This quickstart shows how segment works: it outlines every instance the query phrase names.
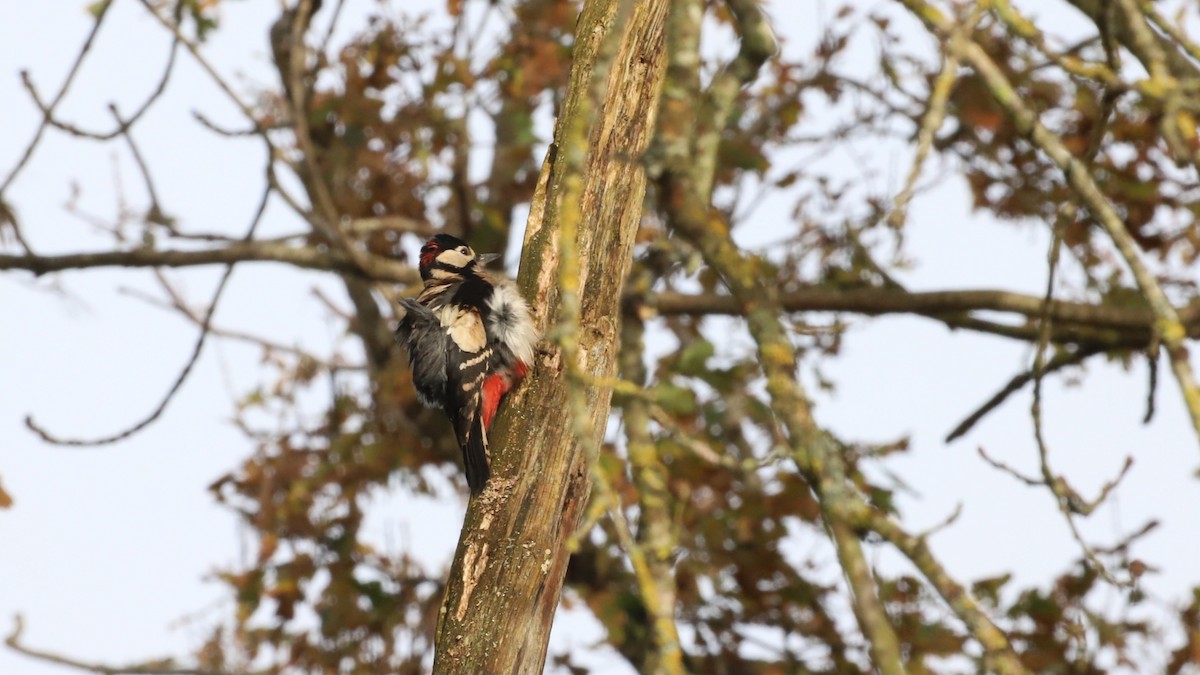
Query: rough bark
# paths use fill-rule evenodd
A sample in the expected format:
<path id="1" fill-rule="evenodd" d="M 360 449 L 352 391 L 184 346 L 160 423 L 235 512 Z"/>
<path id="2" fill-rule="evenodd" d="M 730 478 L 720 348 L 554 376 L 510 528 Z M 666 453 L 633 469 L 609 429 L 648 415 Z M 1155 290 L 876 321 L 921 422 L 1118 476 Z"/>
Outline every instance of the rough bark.
<path id="1" fill-rule="evenodd" d="M 506 405 L 491 435 L 492 480 L 470 503 L 439 616 L 434 673 L 542 673 L 548 640 L 569 557 L 567 543 L 580 521 L 590 492 L 589 464 L 584 448 L 601 440 L 609 410 L 611 391 L 601 387 L 587 388 L 590 439 L 576 436 L 567 406 L 569 377 L 561 352 L 547 342 L 527 382 Z M 611 378 L 616 372 L 619 306 L 643 205 L 645 178 L 639 161 L 653 129 L 664 64 L 665 0 L 636 3 L 627 21 L 617 21 L 618 0 L 593 0 L 586 3 L 579 20 L 570 87 L 556 126 L 555 143 L 545 163 L 527 227 L 519 284 L 531 303 L 543 328 L 549 328 L 560 307 L 558 236 L 563 218 L 578 216 L 577 240 L 580 296 L 578 343 L 580 373 L 593 378 Z M 574 147 L 569 130 L 594 113 L 584 148 Z M 611 30 L 617 47 L 607 68 L 596 66 Z M 572 181 L 582 181 L 579 200 L 562 199 Z M 607 72 L 607 84 L 598 88 L 591 80 Z M 589 95 L 599 88 L 606 93 L 593 105 Z M 583 162 L 569 161 L 583 151 Z"/>

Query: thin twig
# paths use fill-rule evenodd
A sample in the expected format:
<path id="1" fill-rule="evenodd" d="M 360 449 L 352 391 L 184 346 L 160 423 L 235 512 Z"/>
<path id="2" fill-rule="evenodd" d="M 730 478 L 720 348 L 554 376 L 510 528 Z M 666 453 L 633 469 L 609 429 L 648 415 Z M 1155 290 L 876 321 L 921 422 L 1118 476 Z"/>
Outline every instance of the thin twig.
<path id="1" fill-rule="evenodd" d="M 940 129 L 945 118 L 946 108 L 953 86 L 958 79 L 959 59 L 956 50 L 944 50 L 943 55 L 943 63 L 941 71 L 933 83 L 925 113 L 922 119 L 917 136 L 917 147 L 903 187 L 894 200 L 892 209 L 887 220 L 889 226 L 896 228 L 903 226 L 907 216 L 907 211 L 927 156 L 932 147 L 936 132 Z M 950 40 L 962 40 L 974 30 L 983 15 L 980 5 L 975 5 L 972 9 L 970 16 L 956 28 Z"/>
<path id="2" fill-rule="evenodd" d="M 208 336 L 211 321 L 224 291 L 235 267 L 235 262 L 229 262 L 217 286 L 200 327 L 200 331 L 190 356 L 185 365 L 170 388 L 155 409 L 146 417 L 132 426 L 118 433 L 95 439 L 64 439 L 56 437 L 37 424 L 29 414 L 25 418 L 25 425 L 49 444 L 77 447 L 94 447 L 112 444 L 126 439 L 151 425 L 161 416 L 189 376 L 198 360 Z M 263 193 L 243 240 L 247 242 L 251 240 L 259 225 L 265 212 L 272 191 L 268 186 Z"/>
<path id="3" fill-rule="evenodd" d="M 179 24 L 163 17 L 153 6 L 149 0 L 138 0 L 148 12 L 180 42 L 189 52 L 205 72 L 230 100 L 255 127 L 260 135 L 267 144 L 273 148 L 273 145 L 252 109 L 234 91 L 232 87 L 200 51 L 198 46 L 184 35 Z"/>
<path id="4" fill-rule="evenodd" d="M 43 102 L 32 82 L 29 78 L 23 76 L 23 84 L 34 101 L 51 126 L 74 136 L 103 142 L 111 140 L 128 132 L 165 92 L 177 59 L 180 38 L 176 35 L 172 40 L 166 63 L 154 89 L 150 93 L 128 118 L 121 120 L 113 130 L 104 132 L 91 131 L 55 118 L 52 107 Z M 180 21 L 186 2 L 180 1 L 175 3 L 174 18 L 177 24 Z M 115 108 L 115 104 L 110 104 L 110 108 Z"/>
<path id="5" fill-rule="evenodd" d="M 1141 3 L 1139 8 L 1153 24 L 1169 36 L 1174 43 L 1184 48 L 1194 61 L 1200 62 L 1200 45 L 1188 38 L 1183 29 L 1160 14 L 1151 3 Z"/>
<path id="6" fill-rule="evenodd" d="M 286 129 L 291 127 L 290 122 L 280 122 L 268 127 L 253 126 L 247 129 L 229 129 L 221 126 L 211 120 L 200 111 L 192 111 L 193 118 L 202 126 L 219 135 L 233 138 L 253 136 L 260 136 L 264 128 L 268 131 Z"/>
<path id="7" fill-rule="evenodd" d="M 920 539 L 927 539 L 937 533 L 946 529 L 955 523 L 961 515 L 963 511 L 963 505 L 961 502 L 956 505 L 954 509 L 946 518 L 916 535 Z"/>
<path id="8" fill-rule="evenodd" d="M 174 666 L 170 660 L 123 666 L 118 666 L 84 661 L 47 651 L 26 646 L 21 640 L 24 628 L 24 620 L 19 614 L 14 617 L 14 627 L 5 640 L 5 645 L 18 654 L 44 662 L 103 675 L 235 675 L 222 671 L 216 671 L 200 668 L 182 668 Z M 262 670 L 246 673 L 239 673 L 236 675 L 271 675 L 277 671 L 271 670 Z"/>
<path id="9" fill-rule="evenodd" d="M 32 92 L 35 103 L 42 112 L 42 119 L 37 128 L 32 139 L 27 143 L 21 156 L 0 185 L 0 238 L 11 236 L 27 254 L 32 255 L 33 251 L 23 234 L 14 209 L 4 198 L 5 193 L 29 162 L 44 135 L 46 129 L 52 125 L 54 111 L 65 97 L 90 50 L 108 12 L 114 1 L 110 0 L 101 4 L 91 29 L 75 59 L 60 89 L 48 105 L 42 105 L 27 71 L 21 71 L 22 81 L 28 91 Z"/>
<path id="10" fill-rule="evenodd" d="M 148 221 L 164 225 L 171 229 L 168 218 L 162 208 L 151 172 L 142 154 L 133 138 L 131 128 L 122 117 L 114 104 L 110 104 L 109 109 L 121 129 L 120 134 L 125 140 L 133 158 L 141 174 L 152 206 L 146 217 Z"/>
<path id="11" fill-rule="evenodd" d="M 16 165 L 0 185 L 0 198 L 26 165 L 50 124 L 53 112 L 64 98 L 80 69 L 98 34 L 102 24 L 114 2 L 110 1 L 101 4 L 92 27 L 73 63 L 61 87 L 48 106 L 44 108 L 42 121 L 35 132 L 34 136 L 27 145 Z M 28 82 L 29 74 L 23 71 L 22 76 L 24 81 Z"/>
<path id="12" fill-rule="evenodd" d="M 945 438 L 945 442 L 949 443 L 965 435 L 980 421 L 1006 401 L 1009 397 L 1019 391 L 1035 377 L 1035 371 L 1031 368 L 1014 377 L 1000 390 L 959 423 Z M 1076 350 L 1060 352 L 1047 362 L 1042 370 L 1043 376 L 1081 363 L 1091 356 L 1107 351 L 1103 346 L 1087 346 Z"/>
<path id="13" fill-rule="evenodd" d="M 1042 388 L 1045 372 L 1045 353 L 1050 339 L 1051 325 L 1050 308 L 1054 300 L 1054 293 L 1065 229 L 1076 220 L 1079 210 L 1072 204 L 1067 204 L 1061 210 L 1052 230 L 1052 239 L 1048 256 L 1048 273 L 1042 313 L 1039 319 L 1039 334 L 1034 353 L 1033 374 L 1033 392 L 1030 415 L 1032 419 L 1042 481 L 1055 497 L 1055 502 L 1086 559 L 1103 579 L 1116 586 L 1128 586 L 1131 581 L 1118 581 L 1081 536 L 1074 516 L 1090 514 L 1108 495 L 1130 468 L 1133 459 L 1128 458 L 1119 476 L 1104 487 L 1099 497 L 1090 504 L 1085 505 L 1063 477 L 1054 475 L 1050 465 L 1048 444 L 1044 438 L 1042 416 Z M 1091 132 L 1088 145 L 1081 160 L 1085 167 L 1091 166 L 1101 146 L 1113 108 L 1113 98 L 1101 91 L 1102 108 L 1098 119 Z"/>
<path id="14" fill-rule="evenodd" d="M 317 357 L 305 350 L 273 341 L 263 337 L 244 332 L 220 328 L 210 323 L 208 330 L 210 335 L 256 345 L 267 351 L 278 352 L 314 362 L 325 370 L 365 371 L 366 365 L 344 363 L 338 358 L 335 362 Z M 121 288 L 121 292 L 154 307 L 175 311 L 197 327 L 203 327 L 203 315 L 187 304 L 178 290 L 171 285 L 161 271 L 156 269 L 155 274 L 171 301 L 167 302 L 134 288 Z"/>
<path id="15" fill-rule="evenodd" d="M 988 455 L 982 446 L 977 448 L 978 454 L 988 463 L 995 468 L 1011 476 L 1017 480 L 1031 487 L 1040 487 L 1044 485 L 1043 479 L 1031 477 L 1021 473 L 1007 464 Z"/>
<path id="16" fill-rule="evenodd" d="M 1143 420 L 1143 424 L 1149 424 L 1152 420 L 1155 413 L 1155 402 L 1158 385 L 1158 362 L 1159 350 L 1157 345 L 1157 340 L 1147 351 L 1146 355 L 1147 359 L 1148 381 L 1146 396 L 1146 410 Z"/>
<path id="17" fill-rule="evenodd" d="M 320 58 L 326 58 L 331 41 L 345 5 L 345 0 L 337 0 L 331 14 L 329 22 L 324 35 L 320 42 L 317 52 Z"/>
<path id="18" fill-rule="evenodd" d="M 1186 344 L 1187 332 L 1178 312 L 1143 259 L 1140 248 L 1114 205 L 1100 188 L 1087 165 L 1069 151 L 1061 138 L 1042 124 L 1036 111 L 1028 105 L 1012 85 L 1003 71 L 979 44 L 970 42 L 962 48 L 963 59 L 972 65 L 986 83 L 997 103 L 1005 110 L 1019 132 L 1047 155 L 1062 172 L 1067 182 L 1079 201 L 1104 228 L 1132 274 L 1140 291 L 1155 314 L 1155 328 L 1167 349 L 1173 371 L 1189 414 L 1193 432 L 1200 441 L 1200 389 L 1188 358 Z M 953 32 L 954 22 L 923 0 L 902 0 L 903 4 L 939 35 L 946 36 Z"/>

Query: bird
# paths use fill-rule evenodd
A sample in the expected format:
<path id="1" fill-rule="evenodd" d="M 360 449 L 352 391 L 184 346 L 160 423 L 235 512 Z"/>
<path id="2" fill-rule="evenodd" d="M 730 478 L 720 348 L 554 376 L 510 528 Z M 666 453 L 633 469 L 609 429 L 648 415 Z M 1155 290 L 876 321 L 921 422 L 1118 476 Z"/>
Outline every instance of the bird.
<path id="1" fill-rule="evenodd" d="M 462 452 L 466 478 L 472 494 L 482 490 L 490 475 L 487 434 L 502 398 L 522 381 L 530 368 L 540 336 L 528 306 L 514 282 L 504 276 L 491 274 L 483 268 L 499 254 L 477 254 L 465 241 L 448 234 L 436 234 L 421 247 L 418 266 L 424 287 L 415 298 L 401 298 L 395 339 L 407 350 L 418 400 L 428 407 L 443 409 L 451 422 Z"/>

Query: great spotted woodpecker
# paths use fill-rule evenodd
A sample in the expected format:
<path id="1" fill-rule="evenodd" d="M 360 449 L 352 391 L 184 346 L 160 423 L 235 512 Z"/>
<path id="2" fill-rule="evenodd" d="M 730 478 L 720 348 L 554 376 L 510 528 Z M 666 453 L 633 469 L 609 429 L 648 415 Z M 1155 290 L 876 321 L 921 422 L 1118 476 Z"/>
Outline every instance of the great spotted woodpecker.
<path id="1" fill-rule="evenodd" d="M 396 334 L 397 342 L 407 347 L 418 399 L 428 407 L 441 407 L 451 420 L 463 455 L 466 478 L 473 493 L 482 489 L 490 474 L 487 435 L 501 398 L 521 381 L 531 364 L 539 335 L 526 303 L 512 281 L 485 272 L 481 266 L 498 257 L 494 254 L 477 255 L 464 241 L 449 235 L 439 233 L 422 246 L 418 266 L 425 287 L 415 299 L 401 299 L 402 311 Z"/>

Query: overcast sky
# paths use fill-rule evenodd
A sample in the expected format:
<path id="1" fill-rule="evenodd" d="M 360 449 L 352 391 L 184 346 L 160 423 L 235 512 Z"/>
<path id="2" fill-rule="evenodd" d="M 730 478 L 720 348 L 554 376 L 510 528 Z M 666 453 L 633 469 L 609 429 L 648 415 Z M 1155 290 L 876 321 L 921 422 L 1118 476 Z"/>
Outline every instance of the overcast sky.
<path id="1" fill-rule="evenodd" d="M 248 455 L 252 446 L 230 423 L 232 400 L 260 381 L 257 348 L 210 342 L 191 378 L 158 424 L 127 442 L 96 450 L 45 446 L 23 426 L 25 414 L 61 436 L 100 437 L 124 428 L 153 409 L 190 353 L 196 331 L 177 316 L 148 307 L 120 289 L 154 289 L 149 271 L 96 270 L 37 280 L 21 272 L 0 276 L 4 313 L 0 342 L 0 480 L 17 502 L 0 516 L 0 633 L 7 634 L 13 614 L 25 616 L 25 644 L 90 660 L 116 662 L 190 653 L 211 623 L 233 611 L 224 587 L 209 579 L 216 568 L 237 565 L 253 547 L 230 511 L 215 504 L 205 487 Z M 966 508 L 956 525 L 933 538 L 934 550 L 956 576 L 968 580 L 1012 570 L 1018 583 L 1046 583 L 1079 555 L 1047 493 L 1028 489 L 985 465 L 974 452 L 979 445 L 1022 469 L 1037 467 L 1025 393 L 1016 396 L 963 440 L 948 446 L 941 441 L 950 428 L 1030 361 L 1028 348 L 1002 339 L 952 332 L 927 319 L 887 318 L 867 321 L 847 337 L 841 356 L 822 365 L 838 386 L 837 393 L 816 395 L 818 420 L 849 440 L 884 441 L 911 434 L 912 452 L 888 463 L 917 493 L 900 499 L 901 508 L 913 530 L 939 522 L 961 502 Z M 1054 462 L 1086 496 L 1115 474 L 1128 453 L 1137 463 L 1112 503 L 1084 522 L 1084 533 L 1096 544 L 1110 543 L 1156 516 L 1164 526 L 1137 546 L 1136 555 L 1161 567 L 1144 581 L 1154 599 L 1175 600 L 1196 582 L 1194 562 L 1200 553 L 1200 500 L 1192 474 L 1199 456 L 1175 387 L 1163 367 L 1155 421 L 1142 427 L 1147 371 L 1140 360 L 1128 371 L 1094 362 L 1082 387 L 1047 386 L 1045 407 Z M 259 195 L 263 158 L 257 142 L 217 140 L 190 118 L 193 109 L 236 128 L 239 115 L 183 53 L 172 86 L 136 131 L 165 207 L 184 228 L 238 232 L 246 227 Z M 972 213 L 962 184 L 951 180 L 914 202 L 907 239 L 918 266 L 901 277 L 912 289 L 994 288 L 1041 294 L 1048 236 L 1044 227 L 998 224 Z M 103 249 L 110 240 L 64 209 L 77 184 L 80 210 L 111 218 L 123 192 L 133 208 L 145 209 L 145 193 L 124 146 L 77 141 L 51 131 L 9 195 L 33 248 L 45 253 Z M 4 101 L 5 133 L 0 134 L 0 177 L 8 173 L 37 127 L 37 112 L 22 89 L 18 72 L 26 68 L 44 97 L 54 94 L 92 22 L 81 0 L 0 3 L 0 101 Z M 170 39 L 135 1 L 119 0 L 61 114 L 93 128 L 110 128 L 109 100 L 128 113 L 153 88 Z M 336 282 L 276 265 L 242 265 L 236 272 L 215 321 L 327 354 L 339 340 L 309 291 L 317 285 L 342 298 Z M 444 499 L 415 498 L 396 489 L 371 509 L 366 535 L 383 547 L 409 550 L 436 570 L 453 552 L 464 503 L 447 488 Z M 265 36 L 276 2 L 224 2 L 223 25 L 204 49 L 218 68 L 244 86 L 270 82 Z M 797 55 L 810 52 L 823 15 L 837 4 L 778 2 L 768 3 L 779 31 Z M 848 149 L 827 161 L 853 167 L 865 154 L 883 170 L 880 187 L 897 189 L 910 156 L 903 148 Z M 749 246 L 775 240 L 788 232 L 788 205 L 768 203 L 738 238 Z M 597 624 L 576 613 L 556 628 L 552 649 L 582 649 L 599 637 Z M 0 649 L 0 673 L 55 675 L 68 671 Z M 210 294 L 220 271 L 214 268 L 171 273 L 198 303 Z M 281 208 L 270 209 L 262 235 L 301 227 Z M 351 30 L 370 2 L 350 1 L 343 26 Z M 1071 32 L 1073 18 L 1067 10 L 1047 16 L 1058 31 Z M 895 556 L 877 548 L 872 554 L 888 569 L 899 569 Z M 800 537 L 794 551 L 828 550 Z M 828 127 L 832 119 L 807 120 L 808 131 Z M 873 58 L 867 45 L 848 62 Z"/>

